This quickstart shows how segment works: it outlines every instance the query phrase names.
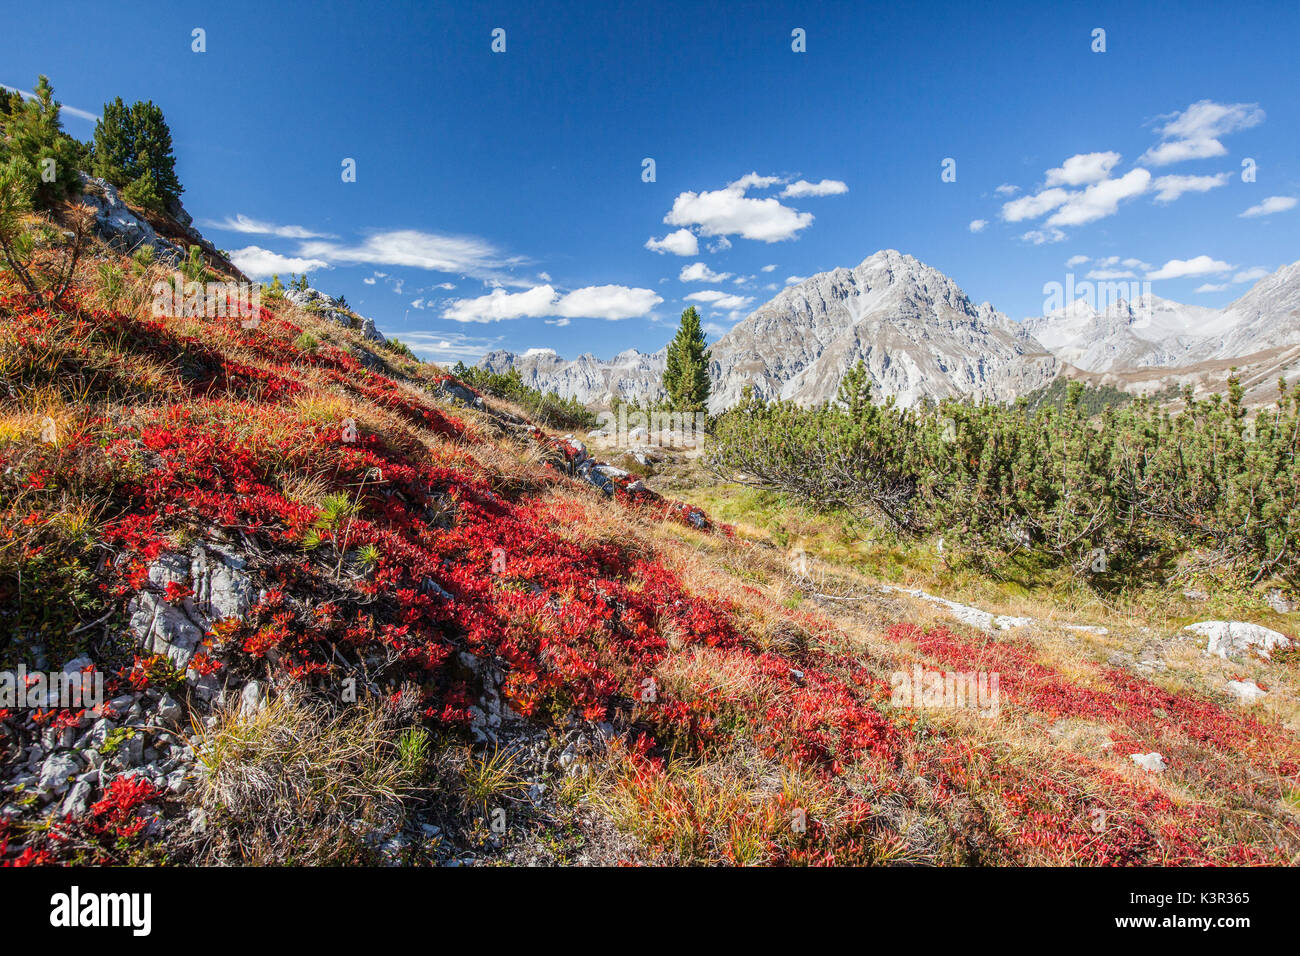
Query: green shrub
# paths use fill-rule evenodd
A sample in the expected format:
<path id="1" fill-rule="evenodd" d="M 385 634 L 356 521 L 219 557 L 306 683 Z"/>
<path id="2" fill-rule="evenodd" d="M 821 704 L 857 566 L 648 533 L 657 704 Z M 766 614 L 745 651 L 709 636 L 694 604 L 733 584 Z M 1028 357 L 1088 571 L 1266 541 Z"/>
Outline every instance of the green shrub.
<path id="1" fill-rule="evenodd" d="M 910 410 L 872 402 L 869 377 L 861 366 L 845 375 L 837 401 L 807 410 L 789 402 L 764 402 L 747 392 L 741 405 L 717 417 L 705 458 L 720 475 L 791 494 L 820 508 L 841 509 L 903 537 L 944 536 L 947 549 L 984 565 L 1019 553 L 1049 566 L 1070 567 L 1102 584 L 1139 576 L 1165 579 L 1177 561 L 1185 574 L 1198 568 L 1237 572 L 1256 582 L 1273 575 L 1292 582 L 1300 579 L 1300 467 L 1296 454 L 1300 433 L 1300 395 L 1287 395 L 1247 423 L 1240 382 L 1230 378 L 1226 394 L 1199 400 L 1184 394 L 1185 410 L 1176 416 L 1148 397 L 1104 406 L 1099 416 L 1087 416 L 1088 392 L 1081 382 L 1067 384 L 1061 410 L 1048 403 L 1032 414 L 1023 406 L 950 401 Z"/>

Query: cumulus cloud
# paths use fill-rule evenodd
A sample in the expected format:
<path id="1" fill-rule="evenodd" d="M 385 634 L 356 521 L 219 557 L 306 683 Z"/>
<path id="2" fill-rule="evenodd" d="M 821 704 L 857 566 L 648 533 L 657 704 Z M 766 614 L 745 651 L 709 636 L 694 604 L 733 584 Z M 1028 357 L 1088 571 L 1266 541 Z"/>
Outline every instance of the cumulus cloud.
<path id="1" fill-rule="evenodd" d="M 761 267 L 761 271 L 765 273 L 769 273 L 775 270 L 778 266 L 775 264 L 769 264 Z"/>
<path id="2" fill-rule="evenodd" d="M 1062 241 L 1066 238 L 1066 234 L 1060 229 L 1051 229 L 1047 230 L 1031 230 L 1023 234 L 1020 238 L 1035 245 L 1051 244 Z"/>
<path id="3" fill-rule="evenodd" d="M 771 243 L 793 238 L 812 223 L 814 215 L 785 206 L 776 198 L 756 198 L 745 195 L 752 188 L 767 188 L 779 182 L 778 177 L 766 177 L 751 173 L 721 189 L 701 192 L 687 191 L 678 195 L 664 221 L 668 225 L 697 228 L 701 234 L 707 236 L 738 235 L 743 238 Z"/>
<path id="4" fill-rule="evenodd" d="M 1045 190 L 1035 195 L 1028 195 L 1008 202 L 1003 205 L 1001 214 L 1004 221 L 1015 222 L 1038 218 L 1067 202 L 1072 194 L 1066 190 L 1058 187 Z"/>
<path id="5" fill-rule="evenodd" d="M 1224 273 L 1232 270 L 1233 266 L 1225 262 L 1214 259 L 1207 255 L 1200 255 L 1188 260 L 1170 259 L 1160 269 L 1147 273 L 1146 278 L 1150 280 L 1172 279 L 1212 274 Z"/>
<path id="6" fill-rule="evenodd" d="M 1156 178 L 1152 184 L 1157 191 L 1155 201 L 1162 203 L 1173 202 L 1186 192 L 1204 192 L 1226 184 L 1232 175 L 1229 171 L 1212 175 L 1167 175 Z"/>
<path id="7" fill-rule="evenodd" d="M 1234 275 L 1231 281 L 1236 284 L 1256 281 L 1269 275 L 1271 271 L 1263 267 L 1254 267 L 1239 272 Z"/>
<path id="8" fill-rule="evenodd" d="M 785 284 L 787 286 L 799 284 L 805 281 L 809 277 L 805 277 L 794 275 L 786 277 Z"/>
<path id="9" fill-rule="evenodd" d="M 708 244 L 707 248 L 710 253 L 717 253 L 732 248 L 732 242 L 724 236 L 720 236 L 715 241 Z"/>
<path id="10" fill-rule="evenodd" d="M 1116 179 L 1106 179 L 1089 186 L 1081 192 L 1073 194 L 1045 223 L 1049 226 L 1077 226 L 1098 220 L 1114 214 L 1117 210 L 1119 203 L 1145 192 L 1150 184 L 1151 174 L 1145 169 L 1137 168 Z"/>
<path id="11" fill-rule="evenodd" d="M 1163 122 L 1157 127 L 1162 142 L 1145 152 L 1139 161 L 1159 166 L 1194 159 L 1210 158 L 1225 155 L 1227 150 L 1219 139 L 1228 134 L 1257 125 L 1265 119 L 1265 112 L 1256 104 L 1222 104 L 1206 99 L 1194 103 L 1185 110 L 1160 117 Z"/>
<path id="12" fill-rule="evenodd" d="M 995 188 L 994 192 L 1002 196 L 1012 196 L 1020 190 L 1019 186 L 1011 184 L 1002 184 Z"/>
<path id="13" fill-rule="evenodd" d="M 1068 259 L 1065 264 L 1067 268 L 1072 268 L 1086 263 L 1090 261 L 1088 256 L 1082 255 L 1075 255 Z"/>
<path id="14" fill-rule="evenodd" d="M 975 219 L 970 222 L 968 227 L 970 232 L 975 233 L 983 231 L 988 224 L 988 221 L 984 219 Z"/>
<path id="15" fill-rule="evenodd" d="M 239 214 L 220 220 L 202 220 L 201 225 L 210 228 L 245 234 L 269 235 L 282 238 L 299 239 L 329 239 L 338 238 L 332 234 L 315 232 L 298 225 L 278 225 Z"/>
<path id="16" fill-rule="evenodd" d="M 1240 214 L 1241 217 L 1258 217 L 1289 210 L 1295 207 L 1298 201 L 1295 197 L 1279 196 L 1273 196 L 1267 198 L 1260 203 L 1250 207 Z"/>
<path id="17" fill-rule="evenodd" d="M 1228 288 L 1228 284 L 1219 284 L 1205 283 L 1194 289 L 1195 293 L 1202 294 L 1222 291 Z"/>
<path id="18" fill-rule="evenodd" d="M 257 246 L 253 245 L 230 252 L 230 261 L 241 271 L 252 278 L 266 278 L 279 273 L 306 273 L 330 267 L 328 262 L 314 258 L 285 256 Z"/>
<path id="19" fill-rule="evenodd" d="M 1078 186 L 1096 183 L 1108 178 L 1110 171 L 1122 157 L 1119 152 L 1094 152 L 1085 154 L 1080 154 L 1067 158 L 1060 167 L 1048 170 L 1046 174 L 1046 186 Z"/>
<path id="20" fill-rule="evenodd" d="M 665 252 L 680 256 L 695 256 L 699 254 L 699 247 L 697 238 L 689 229 L 683 228 L 668 234 L 661 239 L 650 238 L 643 247 L 661 254 Z"/>
<path id="21" fill-rule="evenodd" d="M 614 320 L 644 316 L 663 299 L 651 290 L 614 285 L 583 287 L 561 295 L 548 284 L 512 294 L 499 288 L 484 296 L 456 300 L 448 304 L 443 313 L 444 318 L 462 322 L 490 322 L 522 318 L 561 317 L 566 318 L 596 318 Z"/>
<path id="22" fill-rule="evenodd" d="M 780 197 L 787 198 L 818 197 L 842 194 L 848 191 L 847 184 L 842 181 L 824 179 L 817 183 L 812 183 L 805 180 L 800 180 L 790 184 L 780 193 Z"/>
<path id="23" fill-rule="evenodd" d="M 718 273 L 713 271 L 703 262 L 695 262 L 682 268 L 679 274 L 679 280 L 683 282 L 709 282 L 714 283 L 723 281 L 731 277 L 731 273 Z"/>
<path id="24" fill-rule="evenodd" d="M 684 296 L 686 301 L 705 303 L 715 309 L 722 310 L 739 310 L 748 307 L 752 302 L 753 298 L 725 293 L 718 290 L 704 290 Z"/>

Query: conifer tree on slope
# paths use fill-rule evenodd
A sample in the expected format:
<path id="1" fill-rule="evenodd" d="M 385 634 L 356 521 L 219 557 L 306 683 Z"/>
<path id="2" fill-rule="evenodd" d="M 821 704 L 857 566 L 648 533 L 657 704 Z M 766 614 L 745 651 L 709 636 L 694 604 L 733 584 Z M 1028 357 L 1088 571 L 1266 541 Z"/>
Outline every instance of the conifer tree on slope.
<path id="1" fill-rule="evenodd" d="M 41 75 L 31 98 L 21 103 L 9 99 L 5 107 L 10 111 L 5 118 L 3 147 L 0 151 L 0 162 L 18 164 L 23 177 L 31 184 L 33 205 L 46 209 L 80 191 L 80 180 L 77 174 L 78 150 L 76 142 L 63 131 L 60 116 L 60 106 L 53 98 L 53 89 L 47 77 Z"/>
<path id="2" fill-rule="evenodd" d="M 668 348 L 663 383 L 673 409 L 678 411 L 697 412 L 705 411 L 710 388 L 706 345 L 698 311 L 691 305 L 682 314 L 679 328 Z"/>
<path id="3" fill-rule="evenodd" d="M 126 200 L 135 205 L 162 211 L 178 198 L 183 189 L 176 175 L 171 135 L 161 109 L 151 102 L 137 102 L 129 107 L 119 97 L 104 106 L 103 116 L 97 124 L 94 136 L 94 173 L 120 187 Z"/>

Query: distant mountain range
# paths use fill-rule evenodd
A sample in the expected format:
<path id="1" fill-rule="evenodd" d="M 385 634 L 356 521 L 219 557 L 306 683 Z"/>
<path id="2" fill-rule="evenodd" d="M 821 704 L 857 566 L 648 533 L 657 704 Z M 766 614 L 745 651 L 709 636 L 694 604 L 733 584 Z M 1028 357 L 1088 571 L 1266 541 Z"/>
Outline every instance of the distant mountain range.
<path id="1" fill-rule="evenodd" d="M 1248 402 L 1272 401 L 1278 377 L 1300 375 L 1300 262 L 1279 269 L 1222 310 L 1183 305 L 1148 294 L 1098 310 L 1079 300 L 1046 315 L 1016 323 L 987 303 L 975 305 L 951 278 L 907 255 L 884 249 L 854 267 L 821 273 L 782 291 L 714 343 L 710 348 L 711 411 L 735 405 L 747 384 L 761 396 L 814 404 L 834 397 L 843 373 L 860 360 L 866 364 L 879 398 L 894 396 L 901 405 L 953 396 L 1005 402 L 1043 387 L 1061 374 L 1140 393 L 1188 383 L 1201 388 L 1219 387 L 1235 365 L 1246 385 Z M 500 350 L 486 354 L 478 365 L 499 373 L 515 367 L 527 385 L 595 405 L 607 404 L 613 396 L 642 400 L 660 396 L 665 352 L 626 351 L 605 362 L 588 353 L 567 361 L 548 349 L 533 349 L 521 354 Z"/>

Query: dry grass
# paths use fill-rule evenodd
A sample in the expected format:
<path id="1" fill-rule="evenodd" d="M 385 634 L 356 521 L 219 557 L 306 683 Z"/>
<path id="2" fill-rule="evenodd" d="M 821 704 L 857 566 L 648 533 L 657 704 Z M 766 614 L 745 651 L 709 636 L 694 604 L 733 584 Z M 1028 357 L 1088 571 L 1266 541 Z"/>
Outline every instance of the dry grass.
<path id="1" fill-rule="evenodd" d="M 208 816 L 205 844 L 199 849 L 199 861 L 212 863 L 317 865 L 365 861 L 369 848 L 368 835 L 397 831 L 404 817 L 404 802 L 419 792 L 422 765 L 412 760 L 410 745 L 403 745 L 395 717 L 381 704 L 364 700 L 346 711 L 334 712 L 294 691 L 274 696 L 258 713 L 245 713 L 237 700 L 219 711 L 211 728 L 200 726 L 198 797 Z"/>

